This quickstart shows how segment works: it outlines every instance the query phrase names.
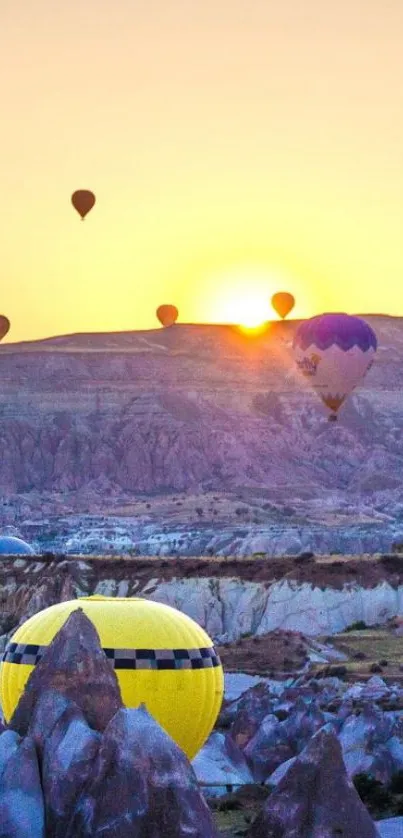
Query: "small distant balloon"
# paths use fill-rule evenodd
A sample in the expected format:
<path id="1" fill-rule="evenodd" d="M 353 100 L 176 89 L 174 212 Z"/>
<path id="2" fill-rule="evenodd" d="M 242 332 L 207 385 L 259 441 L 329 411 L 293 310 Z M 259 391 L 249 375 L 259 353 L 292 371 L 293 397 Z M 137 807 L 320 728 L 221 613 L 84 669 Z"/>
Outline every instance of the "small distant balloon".
<path id="1" fill-rule="evenodd" d="M 336 421 L 338 411 L 349 395 L 361 381 L 372 366 L 377 347 L 377 339 L 373 330 L 367 322 L 358 317 L 342 313 L 330 313 L 314 317 L 301 323 L 295 335 L 293 345 L 295 361 L 301 373 L 310 384 L 322 401 L 328 412 L 330 421 Z"/>
<path id="2" fill-rule="evenodd" d="M 72 194 L 71 199 L 73 206 L 79 214 L 83 220 L 95 204 L 96 200 L 95 195 L 91 191 L 87 190 L 77 190 Z"/>
<path id="3" fill-rule="evenodd" d="M 0 315 L 0 340 L 4 338 L 8 332 L 10 328 L 10 322 L 6 316 L 2 315 Z"/>
<path id="4" fill-rule="evenodd" d="M 295 304 L 295 300 L 294 296 L 290 293 L 286 292 L 277 292 L 272 296 L 271 301 L 272 306 L 279 316 L 283 319 L 291 312 Z"/>
<path id="5" fill-rule="evenodd" d="M 166 327 L 173 325 L 176 321 L 179 313 L 177 308 L 173 305 L 162 305 L 157 308 L 156 313 L 158 319 L 163 326 Z"/>

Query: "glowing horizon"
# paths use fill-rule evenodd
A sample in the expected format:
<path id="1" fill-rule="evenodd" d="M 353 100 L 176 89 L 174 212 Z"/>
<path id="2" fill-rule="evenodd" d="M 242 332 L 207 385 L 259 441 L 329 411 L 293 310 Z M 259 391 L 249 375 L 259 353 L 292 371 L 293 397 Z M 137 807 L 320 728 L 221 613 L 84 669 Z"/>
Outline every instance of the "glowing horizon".
<path id="1" fill-rule="evenodd" d="M 403 315 L 403 168 L 400 161 L 403 142 L 403 55 L 400 39 L 403 23 L 403 3 L 371 0 L 363 14 L 360 0 L 343 0 L 333 8 L 317 0 L 273 5 L 260 0 L 207 0 L 201 5 L 184 0 L 91 0 L 57 4 L 49 0 L 18 4 L 5 0 L 0 31 L 0 54 L 2 63 L 1 262 L 0 312 L 10 318 L 11 328 L 4 343 L 62 334 L 159 328 L 154 309 L 162 302 L 177 304 L 180 322 L 217 323 L 247 318 L 252 323 L 266 305 L 262 320 L 277 319 L 269 303 L 273 292 L 288 289 L 296 298 L 296 307 L 287 319 L 297 319 L 332 310 Z M 83 224 L 69 202 L 75 189 L 93 189 L 98 201 Z"/>

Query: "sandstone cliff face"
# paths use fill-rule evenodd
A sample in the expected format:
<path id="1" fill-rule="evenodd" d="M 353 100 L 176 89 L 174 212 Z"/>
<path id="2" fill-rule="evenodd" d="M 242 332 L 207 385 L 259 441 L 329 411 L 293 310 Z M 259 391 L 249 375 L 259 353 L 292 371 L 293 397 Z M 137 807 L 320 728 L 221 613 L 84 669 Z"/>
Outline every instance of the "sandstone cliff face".
<path id="1" fill-rule="evenodd" d="M 403 411 L 400 398 L 402 383 L 403 325 L 399 319 L 369 317 L 377 332 L 380 344 L 379 355 L 364 385 L 345 407 L 339 428 L 329 428 L 318 402 L 294 374 L 290 346 L 292 328 L 249 340 L 230 327 L 177 326 L 174 330 L 116 335 L 74 336 L 25 344 L 9 344 L 0 348 L 0 424 L 1 490 L 8 492 L 74 491 L 99 486 L 125 492 L 150 492 L 214 487 L 223 490 L 243 485 L 313 486 L 351 488 L 364 493 L 371 492 L 374 475 L 384 490 L 402 488 L 400 473 L 403 454 Z"/>
<path id="2" fill-rule="evenodd" d="M 372 625 L 386 623 L 388 619 L 403 613 L 403 560 L 397 563 L 397 569 L 388 569 L 387 562 L 364 560 L 337 563 L 330 570 L 319 563 L 311 563 L 306 567 L 293 567 L 292 560 L 244 562 L 203 562 L 195 560 L 172 561 L 122 560 L 37 560 L 30 558 L 2 559 L 0 566 L 0 653 L 4 648 L 8 637 L 16 627 L 32 615 L 54 603 L 94 594 L 123 597 L 142 596 L 173 606 L 196 620 L 216 642 L 234 641 L 245 635 L 263 635 L 277 629 L 299 631 L 311 637 L 334 634 L 359 621 Z M 321 661 L 321 652 L 316 648 L 316 659 Z"/>
<path id="3" fill-rule="evenodd" d="M 318 400 L 295 375 L 291 355 L 292 323 L 280 324 L 257 338 L 247 338 L 231 327 L 184 325 L 154 332 L 72 336 L 0 347 L 0 490 L 4 501 L 0 511 L 0 526 L 36 522 L 44 524 L 49 516 L 98 515 L 125 514 L 141 528 L 134 534 L 126 530 L 125 537 L 137 543 L 141 552 L 211 552 L 240 554 L 257 551 L 296 553 L 307 548 L 322 552 L 331 549 L 357 551 L 389 549 L 392 540 L 403 539 L 403 322 L 398 318 L 368 317 L 379 338 L 379 353 L 369 376 L 344 407 L 338 427 L 328 424 Z M 66 536 L 73 535 L 78 521 L 66 520 Z M 172 527 L 163 546 L 164 524 Z M 152 503 L 129 505 L 146 496 Z M 155 500 L 170 496 L 164 509 Z M 181 545 L 175 531 L 187 531 Z M 50 535 L 45 549 L 56 549 Z M 185 506 L 188 496 L 194 497 L 192 509 Z M 149 522 L 157 528 L 151 533 L 144 528 Z M 211 503 L 205 505 L 206 492 L 211 494 Z"/>

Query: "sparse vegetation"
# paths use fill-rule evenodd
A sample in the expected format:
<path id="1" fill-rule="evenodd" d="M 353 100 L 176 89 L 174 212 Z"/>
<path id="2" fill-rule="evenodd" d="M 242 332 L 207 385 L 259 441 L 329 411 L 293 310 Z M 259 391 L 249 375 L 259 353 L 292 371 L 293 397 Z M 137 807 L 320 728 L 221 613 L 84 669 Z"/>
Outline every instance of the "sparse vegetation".
<path id="1" fill-rule="evenodd" d="M 370 775 L 364 773 L 358 774 L 353 779 L 354 785 L 362 801 L 375 821 L 390 817 L 397 817 L 403 815 L 403 772 L 399 771 L 392 779 L 388 785 L 384 785 L 379 781 Z"/>
<path id="2" fill-rule="evenodd" d="M 282 510 L 283 515 L 287 517 L 290 517 L 294 515 L 295 513 L 295 509 L 292 507 L 288 506 L 284 506 Z"/>
<path id="3" fill-rule="evenodd" d="M 364 624 L 365 629 L 352 630 L 328 637 L 321 638 L 323 642 L 328 642 L 339 651 L 346 655 L 347 659 L 343 664 L 346 669 L 345 679 L 352 683 L 357 680 L 364 681 L 376 673 L 387 679 L 401 682 L 403 675 L 403 665 L 402 638 L 392 633 L 390 628 L 386 626 L 380 627 L 369 627 Z M 313 664 L 311 672 L 323 675 L 323 665 Z"/>
<path id="4" fill-rule="evenodd" d="M 361 620 L 362 621 L 357 621 L 351 624 L 345 628 L 345 632 L 360 631 L 366 630 L 370 628 L 365 622 Z"/>
<path id="5" fill-rule="evenodd" d="M 214 799 L 210 801 L 210 807 L 213 813 L 220 835 L 226 838 L 238 838 L 247 834 L 251 824 L 273 790 L 273 787 L 269 785 L 255 785 L 247 784 L 221 798 Z"/>
<path id="6" fill-rule="evenodd" d="M 235 642 L 227 643 L 217 647 L 221 660 L 226 671 L 240 671 L 250 674 L 260 674 L 266 676 L 283 678 L 285 672 L 297 672 L 301 670 L 307 660 L 307 651 L 298 633 L 278 630 L 257 636 L 245 631 Z"/>
<path id="7" fill-rule="evenodd" d="M 378 817 L 389 810 L 391 802 L 390 796 L 382 783 L 370 775 L 363 773 L 359 773 L 353 779 L 354 785 L 362 801 L 370 811 Z"/>

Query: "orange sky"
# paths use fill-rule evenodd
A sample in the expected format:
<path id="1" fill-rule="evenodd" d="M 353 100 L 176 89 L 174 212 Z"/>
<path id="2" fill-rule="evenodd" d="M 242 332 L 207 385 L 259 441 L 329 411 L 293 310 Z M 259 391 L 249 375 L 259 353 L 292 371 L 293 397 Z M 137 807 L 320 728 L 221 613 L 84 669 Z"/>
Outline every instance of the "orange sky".
<path id="1" fill-rule="evenodd" d="M 184 321 L 233 320 L 251 296 L 264 317 L 270 317 L 269 296 L 285 287 L 297 296 L 296 317 L 334 310 L 403 314 L 403 0 L 282 0 L 276 4 L 263 0 L 49 0 L 2 0 L 0 12 L 0 85 L 1 101 L 0 210 L 1 280 L 0 311 L 12 319 L 9 341 L 74 331 L 152 328 L 157 304 L 175 302 Z M 69 203 L 72 190 L 93 188 L 99 201 L 83 224 Z"/>

